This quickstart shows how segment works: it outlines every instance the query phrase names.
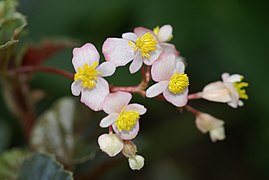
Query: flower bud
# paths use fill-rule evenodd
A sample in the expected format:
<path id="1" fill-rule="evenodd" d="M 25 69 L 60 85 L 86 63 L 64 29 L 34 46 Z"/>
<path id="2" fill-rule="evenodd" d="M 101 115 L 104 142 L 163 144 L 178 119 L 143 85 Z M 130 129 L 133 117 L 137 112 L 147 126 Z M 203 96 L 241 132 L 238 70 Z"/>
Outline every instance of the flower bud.
<path id="1" fill-rule="evenodd" d="M 136 156 L 131 157 L 128 159 L 129 165 L 132 170 L 140 170 L 144 165 L 144 159 L 143 157 L 139 155 L 134 155 Z"/>
<path id="2" fill-rule="evenodd" d="M 122 152 L 124 156 L 128 158 L 133 157 L 135 156 L 137 152 L 137 148 L 135 144 L 131 141 L 124 141 L 124 146 Z"/>
<path id="3" fill-rule="evenodd" d="M 98 137 L 98 143 L 100 147 L 100 149 L 106 153 L 111 157 L 116 156 L 123 148 L 123 142 L 121 138 L 116 134 L 104 134 Z"/>

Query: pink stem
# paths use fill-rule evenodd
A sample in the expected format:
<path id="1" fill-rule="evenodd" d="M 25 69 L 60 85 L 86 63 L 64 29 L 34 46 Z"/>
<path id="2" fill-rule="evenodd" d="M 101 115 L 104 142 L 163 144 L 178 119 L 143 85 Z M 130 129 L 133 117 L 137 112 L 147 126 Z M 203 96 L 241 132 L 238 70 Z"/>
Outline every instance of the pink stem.
<path id="1" fill-rule="evenodd" d="M 185 108 L 185 109 L 192 113 L 196 116 L 200 114 L 201 112 L 194 108 L 189 105 L 187 105 L 183 107 Z"/>
<path id="2" fill-rule="evenodd" d="M 202 94 L 201 92 L 196 92 L 198 93 L 189 94 L 188 97 L 189 100 L 200 99 Z"/>

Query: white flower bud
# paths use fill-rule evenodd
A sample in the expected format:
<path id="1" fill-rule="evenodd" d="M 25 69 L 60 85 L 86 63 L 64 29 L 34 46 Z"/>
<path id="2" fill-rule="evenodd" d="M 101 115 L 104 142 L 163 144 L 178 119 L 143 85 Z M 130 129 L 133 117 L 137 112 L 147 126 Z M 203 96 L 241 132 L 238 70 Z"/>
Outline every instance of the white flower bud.
<path id="1" fill-rule="evenodd" d="M 225 138 L 224 126 L 223 128 L 222 126 L 217 128 L 216 128 L 209 131 L 210 137 L 213 142 L 216 142 L 218 140 L 224 140 Z"/>
<path id="2" fill-rule="evenodd" d="M 144 158 L 142 156 L 138 155 L 134 155 L 134 156 L 129 158 L 128 160 L 130 168 L 133 170 L 140 170 L 144 165 Z"/>
<path id="3" fill-rule="evenodd" d="M 111 157 L 116 156 L 123 148 L 123 142 L 121 138 L 116 134 L 104 134 L 100 136 L 99 135 L 98 142 L 100 149 L 106 153 Z"/>

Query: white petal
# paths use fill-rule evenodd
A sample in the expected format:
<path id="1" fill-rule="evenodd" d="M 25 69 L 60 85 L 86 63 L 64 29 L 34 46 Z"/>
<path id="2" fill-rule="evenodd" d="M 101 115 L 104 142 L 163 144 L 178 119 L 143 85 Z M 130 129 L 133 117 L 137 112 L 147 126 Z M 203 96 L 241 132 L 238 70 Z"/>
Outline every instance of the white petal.
<path id="1" fill-rule="evenodd" d="M 188 88 L 186 88 L 183 92 L 179 94 L 175 94 L 171 93 L 168 89 L 165 90 L 163 94 L 166 100 L 174 105 L 178 107 L 182 107 L 186 105 L 188 100 Z"/>
<path id="2" fill-rule="evenodd" d="M 101 76 L 104 77 L 110 76 L 115 72 L 116 68 L 115 64 L 110 62 L 104 62 L 98 66 L 97 71 L 101 72 L 102 73 Z"/>
<path id="3" fill-rule="evenodd" d="M 143 59 L 140 53 L 137 53 L 136 56 L 132 62 L 129 68 L 130 73 L 132 74 L 136 72 L 141 68 L 143 63 Z"/>
<path id="4" fill-rule="evenodd" d="M 185 67 L 184 63 L 177 60 L 176 62 L 176 66 L 174 74 L 176 72 L 180 73 L 184 72 L 185 68 Z"/>
<path id="5" fill-rule="evenodd" d="M 179 56 L 180 53 L 178 52 L 174 44 L 166 43 L 160 43 L 161 46 L 163 50 L 163 52 L 168 53 L 174 54 L 175 56 Z"/>
<path id="6" fill-rule="evenodd" d="M 90 44 L 92 43 L 88 43 L 79 48 L 74 48 L 73 51 L 73 57 L 72 62 L 74 67 L 77 72 L 78 68 L 79 67 L 83 67 L 84 64 L 92 65 L 93 62 L 97 61 L 99 63 L 100 56 L 97 50 L 94 45 Z"/>
<path id="7" fill-rule="evenodd" d="M 205 133 L 221 126 L 223 126 L 224 122 L 224 121 L 221 120 L 216 118 L 213 116 L 209 114 L 205 113 L 200 113 L 200 114 L 196 116 L 196 120 L 195 122 L 197 127 L 201 132 Z"/>
<path id="8" fill-rule="evenodd" d="M 130 45 L 128 44 L 128 40 L 119 38 L 108 38 L 104 43 L 102 49 L 104 55 L 106 60 L 114 63 L 117 67 L 120 66 L 124 66 L 129 62 L 134 59 L 134 48 Z"/>
<path id="9" fill-rule="evenodd" d="M 133 157 L 128 158 L 129 165 L 132 170 L 140 170 L 144 165 L 144 159 L 143 157 L 139 155 L 136 155 Z"/>
<path id="10" fill-rule="evenodd" d="M 226 103 L 232 100 L 231 97 L 229 89 L 227 89 L 227 88 L 223 82 L 219 81 L 208 84 L 208 85 L 205 86 L 202 92 L 202 98 L 203 98 L 210 101 L 221 102 Z"/>
<path id="11" fill-rule="evenodd" d="M 95 111 L 103 110 L 102 109 L 102 108 L 104 101 L 106 97 L 109 93 L 109 86 L 106 80 L 105 80 L 101 77 L 99 77 L 97 81 L 96 85 L 93 89 L 89 89 L 85 88 L 82 90 L 81 101 L 82 102 L 88 106 L 90 108 Z"/>
<path id="12" fill-rule="evenodd" d="M 176 67 L 176 60 L 174 55 L 172 54 L 162 53 L 159 58 L 160 59 L 156 60 L 152 66 L 151 75 L 152 75 L 152 79 L 157 82 L 163 81 L 165 80 L 169 80 L 173 75 L 173 73 Z"/>
<path id="13" fill-rule="evenodd" d="M 149 53 L 150 57 L 148 58 L 150 59 L 144 58 L 144 62 L 145 64 L 150 66 L 151 65 L 157 60 L 163 51 L 162 50 L 160 46 L 156 48 L 156 50 Z"/>
<path id="14" fill-rule="evenodd" d="M 122 34 L 122 38 L 125 39 L 130 40 L 134 42 L 136 42 L 137 38 L 137 35 L 135 33 L 130 32 Z"/>
<path id="15" fill-rule="evenodd" d="M 152 34 L 156 37 L 154 33 L 154 32 L 149 29 L 142 27 L 136 27 L 134 30 L 134 32 L 136 35 L 141 37 L 142 36 L 148 32 L 152 32 L 150 33 Z"/>
<path id="16" fill-rule="evenodd" d="M 111 113 L 113 114 L 109 114 L 109 115 L 105 117 L 101 120 L 99 126 L 100 124 L 100 127 L 104 128 L 108 127 L 114 123 L 118 117 L 120 115 L 117 113 Z"/>
<path id="17" fill-rule="evenodd" d="M 127 105 L 125 111 L 130 111 L 130 110 L 139 112 L 140 115 L 142 115 L 146 113 L 147 109 L 142 105 L 136 103 L 132 103 L 132 104 Z"/>
<path id="18" fill-rule="evenodd" d="M 169 81 L 162 81 L 160 82 L 159 82 L 153 85 L 146 90 L 146 97 L 151 98 L 157 96 L 165 91 L 165 90 L 168 86 Z"/>
<path id="19" fill-rule="evenodd" d="M 82 86 L 80 84 L 82 83 L 79 81 L 74 81 L 71 85 L 71 91 L 74 96 L 79 96 L 82 89 Z"/>
<path id="20" fill-rule="evenodd" d="M 172 32 L 173 30 L 171 25 L 165 25 L 161 27 L 158 34 L 158 38 L 160 42 L 165 42 L 170 40 L 172 36 Z"/>
<path id="21" fill-rule="evenodd" d="M 137 121 L 137 122 L 134 126 L 130 131 L 119 131 L 116 125 L 116 124 L 115 122 L 112 126 L 114 131 L 124 140 L 129 140 L 134 139 L 137 135 L 139 131 L 139 121 Z"/>
<path id="22" fill-rule="evenodd" d="M 227 79 L 226 81 L 232 83 L 236 82 L 240 82 L 242 78 L 242 76 L 238 74 L 234 74 L 232 75 L 228 78 Z"/>
<path id="23" fill-rule="evenodd" d="M 104 103 L 103 109 L 107 114 L 116 113 L 120 113 L 120 112 L 124 106 L 127 106 L 130 101 L 132 97 L 132 95 L 130 93 L 126 92 L 114 92 L 116 93 L 112 93 L 107 96 Z"/>
<path id="24" fill-rule="evenodd" d="M 100 149 L 106 153 L 111 157 L 113 157 L 117 155 L 122 150 L 124 145 L 123 142 L 120 137 L 116 134 L 104 134 L 100 136 L 99 135 L 98 141 L 99 147 L 100 145 Z"/>
<path id="25" fill-rule="evenodd" d="M 226 82 L 229 77 L 230 77 L 229 73 L 223 73 L 222 76 L 221 76 L 223 81 Z"/>
<path id="26" fill-rule="evenodd" d="M 209 130 L 210 137 L 212 141 L 212 142 L 216 142 L 218 140 L 224 140 L 225 138 L 225 131 L 223 126 L 220 126 L 220 127 L 213 129 L 210 131 Z"/>

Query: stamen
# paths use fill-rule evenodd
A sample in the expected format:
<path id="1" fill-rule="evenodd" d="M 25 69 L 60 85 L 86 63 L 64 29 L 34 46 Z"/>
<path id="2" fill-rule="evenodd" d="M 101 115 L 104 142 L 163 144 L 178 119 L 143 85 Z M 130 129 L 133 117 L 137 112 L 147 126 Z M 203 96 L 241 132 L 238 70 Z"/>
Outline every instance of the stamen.
<path id="1" fill-rule="evenodd" d="M 187 87 L 189 86 L 189 79 L 187 75 L 188 74 L 182 73 L 180 73 L 180 74 L 176 72 L 170 79 L 168 88 L 170 92 L 174 93 L 175 94 L 179 94 L 183 92 L 186 88 Z"/>
<path id="2" fill-rule="evenodd" d="M 140 118 L 139 113 L 140 112 L 134 111 L 123 111 L 125 110 L 125 106 L 121 111 L 119 116 L 116 121 L 116 125 L 119 131 L 124 131 L 122 130 L 128 131 L 132 129 L 135 125 L 136 124 L 138 119 Z"/>

